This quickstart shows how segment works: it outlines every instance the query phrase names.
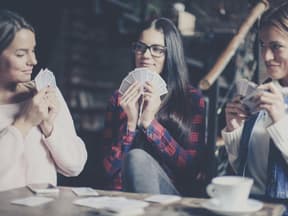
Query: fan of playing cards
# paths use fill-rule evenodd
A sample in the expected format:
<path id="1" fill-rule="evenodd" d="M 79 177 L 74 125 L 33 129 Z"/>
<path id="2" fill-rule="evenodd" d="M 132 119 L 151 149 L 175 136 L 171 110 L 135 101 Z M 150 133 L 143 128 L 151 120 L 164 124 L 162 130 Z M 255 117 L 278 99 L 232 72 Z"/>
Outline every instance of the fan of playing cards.
<path id="1" fill-rule="evenodd" d="M 155 72 L 152 71 L 147 68 L 136 68 L 127 75 L 123 80 L 118 91 L 123 95 L 125 92 L 130 86 L 132 84 L 136 81 L 137 81 L 143 85 L 144 85 L 146 81 L 150 81 L 151 82 L 158 88 L 158 91 L 160 95 L 161 96 L 167 93 L 168 92 L 167 89 L 165 81 L 162 79 L 160 75 Z"/>
<path id="2" fill-rule="evenodd" d="M 41 69 L 37 76 L 35 78 L 36 87 L 38 91 L 39 91 L 44 88 L 49 86 L 54 87 L 56 87 L 56 82 L 54 74 L 50 70 L 46 69 Z"/>

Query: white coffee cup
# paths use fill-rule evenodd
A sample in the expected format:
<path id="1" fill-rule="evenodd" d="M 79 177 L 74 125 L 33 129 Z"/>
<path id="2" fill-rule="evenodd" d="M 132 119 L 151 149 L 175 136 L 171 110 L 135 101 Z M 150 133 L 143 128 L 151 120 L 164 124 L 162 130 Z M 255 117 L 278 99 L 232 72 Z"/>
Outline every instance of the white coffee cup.
<path id="1" fill-rule="evenodd" d="M 252 185 L 253 183 L 253 179 L 245 177 L 233 176 L 222 176 L 220 177 L 216 177 L 212 179 L 212 183 L 207 186 L 206 190 L 208 195 L 213 198 L 218 203 L 221 208 L 226 209 L 232 210 L 235 209 L 239 209 L 244 205 L 247 203 Z"/>

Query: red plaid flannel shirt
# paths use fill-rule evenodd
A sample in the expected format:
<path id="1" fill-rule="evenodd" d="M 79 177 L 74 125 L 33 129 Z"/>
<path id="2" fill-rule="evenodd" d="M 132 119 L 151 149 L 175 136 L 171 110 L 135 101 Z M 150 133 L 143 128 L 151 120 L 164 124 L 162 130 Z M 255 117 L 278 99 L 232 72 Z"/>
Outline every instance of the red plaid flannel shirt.
<path id="1" fill-rule="evenodd" d="M 182 144 L 178 143 L 171 135 L 168 130 L 155 119 L 152 122 L 144 132 L 146 135 L 149 142 L 156 147 L 157 151 L 159 151 L 160 155 L 167 160 L 167 164 L 173 164 L 173 168 L 170 169 L 189 170 L 195 168 L 195 163 L 200 166 L 200 161 L 194 160 L 203 145 L 205 145 L 204 140 L 205 132 L 204 117 L 204 113 L 205 106 L 204 99 L 196 88 L 191 87 L 189 91 L 196 107 L 198 108 L 191 120 L 192 121 L 192 125 L 188 143 Z M 104 141 L 103 145 L 104 151 L 104 167 L 112 182 L 111 181 L 110 189 L 117 190 L 122 190 L 121 171 L 121 165 L 122 159 L 131 148 L 132 142 L 135 136 L 135 132 L 127 130 L 127 116 L 119 104 L 119 99 L 120 95 L 117 90 L 110 99 L 106 114 L 104 133 Z M 177 176 L 170 176 L 172 180 L 177 178 Z M 169 165 L 167 165 L 167 166 L 169 170 Z"/>

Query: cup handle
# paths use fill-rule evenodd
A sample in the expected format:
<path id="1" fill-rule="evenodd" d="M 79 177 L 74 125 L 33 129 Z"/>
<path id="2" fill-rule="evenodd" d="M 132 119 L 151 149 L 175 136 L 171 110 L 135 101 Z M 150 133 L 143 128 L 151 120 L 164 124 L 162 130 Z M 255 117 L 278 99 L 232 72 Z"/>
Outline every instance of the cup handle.
<path id="1" fill-rule="evenodd" d="M 213 198 L 214 196 L 215 198 L 216 190 L 213 184 L 209 184 L 206 189 L 206 191 L 209 196 Z"/>

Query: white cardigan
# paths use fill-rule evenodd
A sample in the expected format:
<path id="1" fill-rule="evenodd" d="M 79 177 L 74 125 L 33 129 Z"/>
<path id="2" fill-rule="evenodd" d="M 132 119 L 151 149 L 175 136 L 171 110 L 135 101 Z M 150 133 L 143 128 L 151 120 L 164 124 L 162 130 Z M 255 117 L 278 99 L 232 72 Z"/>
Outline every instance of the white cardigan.
<path id="1" fill-rule="evenodd" d="M 48 183 L 57 184 L 57 171 L 66 176 L 76 176 L 82 171 L 87 159 L 87 154 L 85 145 L 81 139 L 76 134 L 73 122 L 66 103 L 59 90 L 57 90 L 61 106 L 54 123 L 54 128 L 50 137 L 45 138 L 38 127 L 33 127 L 24 138 L 22 134 L 16 127 L 12 126 L 15 117 L 24 106 L 26 101 L 15 104 L 8 104 L 0 105 L 0 191 L 25 186 L 32 183 Z"/>
<path id="2" fill-rule="evenodd" d="M 256 121 L 252 131 L 251 136 L 249 143 L 249 148 L 247 161 L 251 176 L 254 180 L 254 184 L 252 189 L 252 193 L 257 194 L 264 194 L 266 186 L 267 174 L 268 157 L 269 149 L 269 139 L 271 138 L 282 153 L 288 164 L 288 135 L 287 131 L 288 121 L 288 109 L 285 110 L 287 114 L 284 118 L 277 122 L 273 124 L 268 114 L 264 115 L 264 111 L 261 111 L 257 120 Z M 239 147 L 243 126 L 231 132 L 227 132 L 225 127 L 222 131 L 222 136 L 225 143 L 229 161 L 232 167 L 236 171 L 239 165 L 238 157 Z M 277 81 L 272 81 L 276 86 L 281 89 L 282 88 Z"/>

